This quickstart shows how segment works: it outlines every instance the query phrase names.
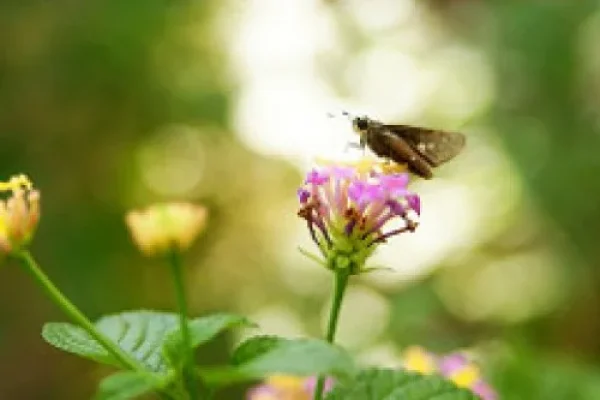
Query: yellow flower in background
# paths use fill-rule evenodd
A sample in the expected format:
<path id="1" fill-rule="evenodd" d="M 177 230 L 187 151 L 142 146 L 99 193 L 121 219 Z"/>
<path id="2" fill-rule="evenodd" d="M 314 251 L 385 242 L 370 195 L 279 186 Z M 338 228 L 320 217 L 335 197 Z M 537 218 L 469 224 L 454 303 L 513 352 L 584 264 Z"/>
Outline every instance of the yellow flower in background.
<path id="1" fill-rule="evenodd" d="M 180 251 L 187 250 L 205 227 L 208 213 L 205 207 L 189 203 L 178 202 L 153 205 L 143 210 L 132 210 L 126 216 L 126 222 L 135 243 L 145 255 L 152 256 L 166 253 L 174 248 Z"/>
<path id="2" fill-rule="evenodd" d="M 403 360 L 403 365 L 406 370 L 413 372 L 417 372 L 425 375 L 434 374 L 437 370 L 436 358 L 430 353 L 426 351 L 422 348 L 417 346 L 411 346 L 404 351 Z"/>
<path id="3" fill-rule="evenodd" d="M 269 377 L 261 384 L 252 388 L 247 394 L 246 399 L 249 400 L 311 400 L 315 387 L 317 381 L 316 377 L 303 378 L 295 376 L 283 375 L 274 375 Z M 329 392 L 333 387 L 333 379 L 327 378 L 325 384 L 324 392 Z"/>
<path id="4" fill-rule="evenodd" d="M 29 243 L 35 232 L 40 216 L 40 195 L 38 191 L 33 189 L 33 185 L 27 176 L 21 174 L 13 177 L 7 182 L 0 182 L 0 192 L 11 192 L 10 196 L 5 200 L 0 200 L 0 253 L 9 254 L 25 246 Z"/>
<path id="5" fill-rule="evenodd" d="M 302 390 L 304 387 L 304 379 L 299 377 L 294 376 L 282 375 L 274 375 L 266 378 L 266 384 L 280 388 L 284 390 Z"/>

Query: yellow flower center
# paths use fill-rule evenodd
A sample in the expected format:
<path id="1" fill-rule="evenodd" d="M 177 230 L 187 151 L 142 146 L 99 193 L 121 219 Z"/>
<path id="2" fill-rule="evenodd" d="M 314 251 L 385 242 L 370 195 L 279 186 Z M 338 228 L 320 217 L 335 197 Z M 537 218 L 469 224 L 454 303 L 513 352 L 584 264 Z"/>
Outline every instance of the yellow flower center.
<path id="1" fill-rule="evenodd" d="M 14 176 L 7 182 L 0 182 L 0 192 L 9 191 L 14 191 L 22 188 L 28 191 L 32 189 L 32 184 L 29 178 L 23 174 L 19 174 L 21 175 Z"/>
<path id="2" fill-rule="evenodd" d="M 428 375 L 434 373 L 436 370 L 436 364 L 434 359 L 431 354 L 419 347 L 411 347 L 406 350 L 403 358 L 404 362 L 404 366 L 406 370 Z"/>
<path id="3" fill-rule="evenodd" d="M 451 379 L 456 385 L 460 387 L 469 388 L 473 386 L 480 378 L 480 372 L 478 368 L 472 365 L 469 365 L 452 375 Z"/>
<path id="4" fill-rule="evenodd" d="M 407 171 L 407 166 L 404 164 L 400 164 L 387 160 L 376 159 L 368 157 L 363 157 L 356 161 L 345 161 L 347 162 L 331 160 L 320 158 L 315 159 L 316 164 L 320 166 L 333 166 L 331 165 L 354 168 L 359 174 L 368 174 L 372 172 L 378 172 L 386 175 L 402 173 Z"/>

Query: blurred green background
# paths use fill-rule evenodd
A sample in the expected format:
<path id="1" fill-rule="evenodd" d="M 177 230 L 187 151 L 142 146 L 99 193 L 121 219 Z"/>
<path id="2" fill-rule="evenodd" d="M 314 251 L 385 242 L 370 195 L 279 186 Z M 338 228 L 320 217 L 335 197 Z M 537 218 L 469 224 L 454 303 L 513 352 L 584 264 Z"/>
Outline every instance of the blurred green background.
<path id="1" fill-rule="evenodd" d="M 337 107 L 383 119 L 463 131 L 470 138 L 466 152 L 439 172 L 439 179 L 413 186 L 423 195 L 423 223 L 416 234 L 391 240 L 377 260 L 395 270 L 354 279 L 342 317 L 339 340 L 366 364 L 399 365 L 402 347 L 416 343 L 441 353 L 465 347 L 474 353 L 503 399 L 600 399 L 600 92 L 600 6 L 597 1 L 338 0 L 168 1 L 161 0 L 15 1 L 0 2 L 0 179 L 24 171 L 42 192 L 43 216 L 32 249 L 47 273 L 91 318 L 132 308 L 173 309 L 174 302 L 167 269 L 157 261 L 142 258 L 131 243 L 122 218 L 127 210 L 164 200 L 187 199 L 207 204 L 211 211 L 208 229 L 188 256 L 188 284 L 194 316 L 219 309 L 245 313 L 260 323 L 262 332 L 292 335 L 319 335 L 327 307 L 331 276 L 297 254 L 297 246 L 312 246 L 296 213 L 295 190 L 311 157 L 342 150 L 350 136 L 348 122 L 338 135 L 325 114 Z M 44 321 L 65 319 L 15 264 L 0 270 L 0 399 L 88 399 L 106 369 L 57 351 L 44 343 L 38 334 Z M 223 339 L 198 357 L 207 364 L 226 360 L 228 348 L 246 333 Z M 222 392 L 219 398 L 242 398 L 244 386 Z"/>

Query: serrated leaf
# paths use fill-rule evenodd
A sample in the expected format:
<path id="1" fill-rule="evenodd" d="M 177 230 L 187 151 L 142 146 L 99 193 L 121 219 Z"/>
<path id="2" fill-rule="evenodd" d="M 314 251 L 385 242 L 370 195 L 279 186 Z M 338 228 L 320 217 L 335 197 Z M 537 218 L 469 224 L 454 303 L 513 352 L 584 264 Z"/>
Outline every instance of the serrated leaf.
<path id="1" fill-rule="evenodd" d="M 326 400 L 478 400 L 478 397 L 466 389 L 459 388 L 453 383 L 438 376 L 427 376 L 402 370 L 376 369 L 372 369 L 361 372 L 352 382 L 341 382 L 326 396 Z"/>
<path id="2" fill-rule="evenodd" d="M 244 317 L 239 315 L 223 313 L 220 313 L 194 319 L 189 322 L 190 337 L 192 348 L 195 348 L 211 340 L 225 330 L 241 325 L 254 326 L 254 324 Z M 164 343 L 164 352 L 171 365 L 175 365 L 183 359 L 181 332 L 177 330 L 170 333 L 167 337 Z"/>
<path id="3" fill-rule="evenodd" d="M 150 392 L 154 390 L 160 386 L 160 381 L 145 374 L 131 371 L 124 371 L 109 376 L 102 381 L 99 386 L 98 391 L 94 399 L 97 400 L 128 400 Z"/>
<path id="4" fill-rule="evenodd" d="M 341 348 L 321 340 L 313 339 L 276 339 L 272 337 L 261 337 L 254 339 L 250 339 L 242 346 L 243 352 L 237 351 L 238 371 L 252 376 L 259 377 L 277 373 L 304 376 L 322 374 L 326 374 L 341 377 L 351 377 L 356 371 L 354 363 L 349 355 Z M 255 349 L 253 353 L 248 349 Z"/>
<path id="5" fill-rule="evenodd" d="M 168 367 L 161 351 L 165 339 L 170 332 L 178 327 L 178 314 L 152 311 L 131 311 L 101 318 L 96 324 L 98 330 L 112 340 L 125 352 L 151 370 L 157 372 L 164 372 Z M 121 366 L 106 350 L 82 329 L 72 324 L 64 323 L 48 323 L 43 328 L 42 335 L 48 343 L 62 350 L 105 364 L 116 366 Z"/>
<path id="6" fill-rule="evenodd" d="M 111 355 L 83 329 L 77 326 L 67 323 L 45 323 L 42 329 L 42 336 L 45 341 L 55 347 L 66 352 L 72 353 L 97 362 L 114 366 L 120 366 L 120 363 Z"/>
<path id="7" fill-rule="evenodd" d="M 162 354 L 161 349 L 168 334 L 177 328 L 179 315 L 173 313 L 150 311 L 138 311 L 134 312 L 126 312 L 101 318 L 96 324 L 99 330 L 115 341 L 126 352 L 153 371 L 159 372 L 167 370 L 167 364 Z"/>

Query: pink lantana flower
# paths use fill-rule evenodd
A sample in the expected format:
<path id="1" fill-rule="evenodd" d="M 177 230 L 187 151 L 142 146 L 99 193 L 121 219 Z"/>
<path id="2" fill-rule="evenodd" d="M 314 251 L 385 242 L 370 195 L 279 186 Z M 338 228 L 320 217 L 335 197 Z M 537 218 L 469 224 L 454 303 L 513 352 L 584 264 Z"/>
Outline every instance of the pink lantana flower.
<path id="1" fill-rule="evenodd" d="M 421 210 L 420 197 L 408 190 L 409 176 L 405 173 L 385 173 L 374 163 L 366 165 L 335 165 L 315 168 L 307 173 L 304 183 L 298 190 L 298 197 L 300 204 L 299 216 L 305 219 L 312 238 L 325 258 L 327 267 L 333 270 L 349 267 L 351 275 L 363 272 L 366 259 L 371 255 L 378 245 L 403 232 L 413 232 L 419 224 L 415 221 Z M 396 221 L 401 221 L 400 227 L 388 228 Z"/>

